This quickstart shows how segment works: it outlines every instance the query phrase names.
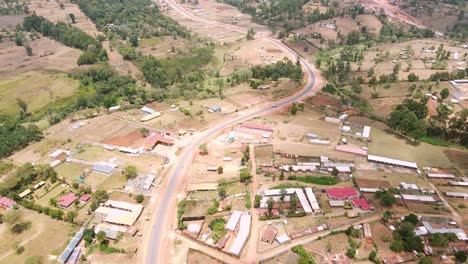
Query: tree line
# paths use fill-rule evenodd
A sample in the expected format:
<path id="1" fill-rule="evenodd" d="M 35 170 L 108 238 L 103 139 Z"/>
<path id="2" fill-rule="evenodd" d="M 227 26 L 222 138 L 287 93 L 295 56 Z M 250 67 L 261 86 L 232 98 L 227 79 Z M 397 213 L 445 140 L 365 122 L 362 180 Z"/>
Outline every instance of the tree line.
<path id="1" fill-rule="evenodd" d="M 6 157 L 10 155 L 15 151 L 20 149 L 26 146 L 31 142 L 40 140 L 42 138 L 42 134 L 38 127 L 32 124 L 28 125 L 22 125 L 22 122 L 19 116 L 13 115 L 9 115 L 5 114 L 0 116 L 0 158 Z"/>
<path id="2" fill-rule="evenodd" d="M 107 54 L 98 41 L 81 30 L 68 24 L 61 22 L 55 24 L 40 16 L 33 14 L 26 16 L 22 26 L 24 30 L 31 32 L 40 32 L 43 36 L 51 38 L 69 47 L 76 48 L 84 51 L 84 53 L 79 57 L 78 62 L 79 65 L 88 64 L 93 64 L 99 61 L 107 61 Z"/>

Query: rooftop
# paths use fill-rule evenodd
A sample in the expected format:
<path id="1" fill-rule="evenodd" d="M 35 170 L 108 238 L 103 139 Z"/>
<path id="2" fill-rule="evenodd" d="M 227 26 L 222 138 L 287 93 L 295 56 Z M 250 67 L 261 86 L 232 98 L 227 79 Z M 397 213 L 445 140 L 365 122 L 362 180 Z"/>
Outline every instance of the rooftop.
<path id="1" fill-rule="evenodd" d="M 360 195 L 359 194 L 354 188 L 346 187 L 342 187 L 344 188 L 335 188 L 327 189 L 327 194 L 330 198 L 339 199 L 345 199 L 352 198 Z"/>
<path id="2" fill-rule="evenodd" d="M 65 207 L 66 208 L 70 206 L 78 197 L 72 192 L 66 195 L 61 197 L 58 202 L 61 207 Z"/>

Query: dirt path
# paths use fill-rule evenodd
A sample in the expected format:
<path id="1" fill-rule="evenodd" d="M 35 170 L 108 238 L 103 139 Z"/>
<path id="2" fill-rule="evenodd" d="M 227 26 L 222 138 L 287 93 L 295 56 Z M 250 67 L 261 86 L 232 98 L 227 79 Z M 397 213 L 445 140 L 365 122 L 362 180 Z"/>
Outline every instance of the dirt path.
<path id="1" fill-rule="evenodd" d="M 429 185 L 435 190 L 437 194 L 440 198 L 444 204 L 451 212 L 454 219 L 457 223 L 458 225 L 463 226 L 463 219 L 461 215 L 446 201 L 443 195 L 433 184 L 429 182 Z"/>
<path id="2" fill-rule="evenodd" d="M 255 195 L 258 189 L 258 176 L 256 172 L 256 163 L 255 156 L 254 145 L 249 145 L 250 152 L 251 172 L 252 178 L 251 187 L 252 187 L 250 196 L 252 208 L 250 209 L 251 215 L 251 223 L 250 234 L 248 242 L 245 246 L 246 248 L 246 252 L 243 259 L 248 263 L 258 263 L 258 253 L 257 253 L 260 224 L 257 213 L 257 210 L 253 207 L 254 203 Z"/>

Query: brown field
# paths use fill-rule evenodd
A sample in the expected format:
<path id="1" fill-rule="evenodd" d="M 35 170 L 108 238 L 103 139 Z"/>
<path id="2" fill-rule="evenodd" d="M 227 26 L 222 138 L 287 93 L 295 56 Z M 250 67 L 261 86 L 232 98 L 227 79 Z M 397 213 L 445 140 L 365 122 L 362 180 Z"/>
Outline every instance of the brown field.
<path id="1" fill-rule="evenodd" d="M 294 264 L 298 263 L 299 257 L 297 254 L 291 251 L 288 251 L 288 252 L 275 257 L 276 258 L 271 259 L 267 261 L 261 262 L 261 264 Z"/>
<path id="2" fill-rule="evenodd" d="M 162 37 L 153 37 L 149 39 L 142 39 L 139 43 L 138 49 L 145 55 L 151 55 L 158 58 L 164 58 L 169 57 L 174 55 L 174 53 L 170 52 L 173 47 L 176 53 L 181 51 L 185 51 L 189 46 L 189 42 L 183 38 L 177 37 L 174 40 L 172 36 L 164 36 Z"/>
<path id="3" fill-rule="evenodd" d="M 116 135 L 110 138 L 103 141 L 102 143 L 107 144 L 111 144 L 111 145 L 127 147 L 132 146 L 137 141 L 144 141 L 144 138 L 139 129 L 136 129 L 131 132 L 122 136 L 120 136 Z"/>
<path id="4" fill-rule="evenodd" d="M 378 188 L 384 189 L 388 189 L 392 188 L 392 187 L 388 181 L 380 180 L 364 179 L 360 178 L 356 180 L 359 187 Z"/>
<path id="5" fill-rule="evenodd" d="M 449 210 L 443 206 L 440 206 L 422 203 L 405 202 L 405 203 L 410 211 L 415 213 L 418 214 L 432 214 L 445 215 L 450 214 Z"/>
<path id="6" fill-rule="evenodd" d="M 357 169 L 353 174 L 358 181 L 363 180 L 367 181 L 368 180 L 373 180 L 384 181 L 390 184 L 393 189 L 400 186 L 400 182 L 413 183 L 417 185 L 418 187 L 423 188 L 429 189 L 430 185 L 425 178 L 420 177 L 416 174 L 401 173 L 389 172 L 373 170 L 361 170 Z M 379 186 L 374 186 L 377 187 Z"/>
<path id="7" fill-rule="evenodd" d="M 324 106 L 330 106 L 336 109 L 340 109 L 341 108 L 341 104 L 340 100 L 335 97 L 331 96 L 333 95 L 319 93 L 315 96 L 314 96 L 307 100 L 314 105 L 319 107 Z"/>
<path id="8" fill-rule="evenodd" d="M 465 176 L 468 176 L 468 161 L 467 163 L 468 158 L 468 154 L 466 151 L 454 150 L 453 150 L 448 149 L 444 151 L 450 161 L 456 166 L 462 170 Z"/>
<path id="9" fill-rule="evenodd" d="M 373 241 L 377 244 L 379 251 L 379 257 L 382 258 L 389 257 L 394 255 L 394 252 L 389 249 L 391 242 L 384 242 L 386 236 L 387 237 L 391 239 L 393 239 L 393 235 L 391 231 L 384 225 L 379 221 L 371 224 L 371 230 L 373 237 Z"/>
<path id="10" fill-rule="evenodd" d="M 0 28 L 10 29 L 14 29 L 17 24 L 21 24 L 24 20 L 24 15 L 7 15 L 3 16 L 4 15 L 0 16 Z"/>
<path id="11" fill-rule="evenodd" d="M 41 38 L 29 41 L 33 54 L 32 56 L 27 56 L 25 48 L 21 46 L 16 46 L 13 40 L 4 39 L 0 44 L 0 77 L 12 76 L 16 76 L 17 74 L 36 69 L 41 70 L 65 72 L 76 67 L 77 66 L 76 62 L 81 53 L 79 50 L 67 47 L 49 38 L 41 37 Z"/>
<path id="12" fill-rule="evenodd" d="M 42 16 L 55 23 L 60 22 L 71 23 L 69 15 L 71 13 L 75 14 L 76 23 L 72 25 L 82 30 L 91 36 L 96 37 L 99 33 L 96 28 L 93 22 L 88 18 L 84 14 L 79 8 L 76 4 L 74 4 L 67 0 L 66 1 L 46 0 L 35 0 L 27 2 L 29 3 L 28 7 L 31 12 L 36 12 L 37 15 Z M 59 3 L 63 3 L 64 7 L 62 10 L 59 6 Z"/>

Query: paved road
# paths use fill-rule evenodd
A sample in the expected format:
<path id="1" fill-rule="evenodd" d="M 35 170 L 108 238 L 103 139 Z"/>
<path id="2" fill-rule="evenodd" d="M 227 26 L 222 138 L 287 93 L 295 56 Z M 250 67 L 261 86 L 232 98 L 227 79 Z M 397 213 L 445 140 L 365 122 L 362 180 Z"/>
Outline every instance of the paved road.
<path id="1" fill-rule="evenodd" d="M 203 135 L 195 140 L 185 148 L 178 162 L 171 175 L 168 183 L 160 199 L 158 207 L 153 219 L 146 251 L 145 263 L 149 264 L 156 263 L 167 263 L 167 260 L 160 260 L 161 256 L 160 252 L 161 246 L 167 238 L 167 236 L 163 237 L 169 231 L 165 225 L 170 222 L 173 215 L 169 212 L 175 209 L 169 206 L 174 206 L 176 197 L 176 188 L 183 179 L 187 165 L 190 164 L 193 154 L 197 149 L 200 144 L 207 141 L 217 135 L 224 129 L 235 124 L 253 117 L 268 114 L 277 107 L 286 106 L 294 102 L 305 98 L 313 92 L 316 84 L 316 77 L 310 64 L 301 58 L 300 59 L 304 72 L 308 76 L 306 85 L 301 90 L 290 97 L 275 102 L 276 106 L 272 103 L 261 109 L 255 110 L 233 118 L 205 131 Z M 244 33 L 248 32 L 245 29 L 230 25 L 197 17 L 185 10 L 172 0 L 165 0 L 172 8 L 190 19 L 201 22 L 235 30 Z M 276 39 L 267 36 L 263 33 L 259 33 L 255 37 L 265 39 L 272 42 L 293 57 L 298 57 L 297 53 Z"/>

